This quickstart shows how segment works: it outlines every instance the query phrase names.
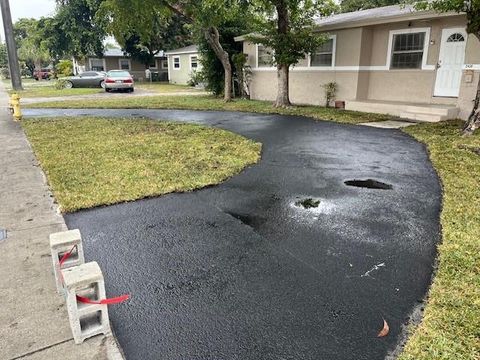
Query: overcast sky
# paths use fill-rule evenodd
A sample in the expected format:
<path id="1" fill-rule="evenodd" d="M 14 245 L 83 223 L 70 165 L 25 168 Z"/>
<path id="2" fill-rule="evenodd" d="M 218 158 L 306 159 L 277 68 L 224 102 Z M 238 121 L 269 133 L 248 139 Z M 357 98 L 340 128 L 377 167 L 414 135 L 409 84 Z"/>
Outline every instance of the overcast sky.
<path id="1" fill-rule="evenodd" d="M 20 18 L 28 17 L 26 18 L 39 18 L 43 16 L 47 16 L 53 14 L 55 10 L 55 0 L 9 0 L 12 16 L 13 23 Z M 1 31 L 2 41 L 4 38 L 3 23 L 1 23 Z"/>

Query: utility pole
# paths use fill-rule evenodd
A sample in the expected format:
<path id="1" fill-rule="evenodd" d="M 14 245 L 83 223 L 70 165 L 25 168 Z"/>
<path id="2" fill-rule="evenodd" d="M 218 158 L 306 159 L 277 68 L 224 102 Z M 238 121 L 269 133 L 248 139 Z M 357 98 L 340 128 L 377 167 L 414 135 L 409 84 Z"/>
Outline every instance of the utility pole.
<path id="1" fill-rule="evenodd" d="M 10 9 L 9 0 L 0 0 L 0 6 L 2 14 L 5 36 L 9 65 L 12 87 L 15 90 L 22 90 L 22 86 L 18 59 L 17 52 L 13 30 L 13 27 Z"/>

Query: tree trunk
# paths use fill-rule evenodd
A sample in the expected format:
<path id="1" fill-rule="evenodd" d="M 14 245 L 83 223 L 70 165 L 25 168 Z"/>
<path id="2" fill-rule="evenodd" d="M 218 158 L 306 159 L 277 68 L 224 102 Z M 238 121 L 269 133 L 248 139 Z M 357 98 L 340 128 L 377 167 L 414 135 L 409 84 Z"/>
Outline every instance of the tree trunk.
<path id="1" fill-rule="evenodd" d="M 286 107 L 291 106 L 289 95 L 289 64 L 283 64 L 277 63 L 277 77 L 278 81 L 277 92 L 277 99 L 276 97 L 275 107 Z M 280 37 L 287 35 L 289 30 L 289 15 L 287 6 L 286 1 L 282 0 L 277 2 L 276 6 L 277 16 L 277 32 Z"/>
<path id="2" fill-rule="evenodd" d="M 477 90 L 473 108 L 465 125 L 463 129 L 463 135 L 469 135 L 473 134 L 476 130 L 480 128 L 480 107 L 479 109 L 480 101 L 480 75 L 479 77 L 479 81 L 477 86 Z"/>
<path id="3" fill-rule="evenodd" d="M 212 26 L 204 30 L 205 37 L 207 41 L 218 58 L 221 62 L 224 69 L 225 76 L 224 85 L 224 101 L 228 102 L 232 100 L 232 68 L 229 57 L 229 54 L 225 51 L 220 43 L 220 38 L 219 33 L 217 27 Z"/>
<path id="4" fill-rule="evenodd" d="M 289 98 L 289 65 L 278 64 L 277 67 L 277 77 L 278 81 L 277 96 L 275 104 L 275 107 L 287 107 L 291 105 Z"/>
<path id="5" fill-rule="evenodd" d="M 480 101 L 480 73 L 479 76 L 479 82 L 478 80 L 476 95 L 473 108 L 465 125 L 463 129 L 463 135 L 472 135 L 476 130 L 480 128 L 480 107 L 479 109 Z M 475 35 L 480 42 L 480 33 L 476 33 Z"/>

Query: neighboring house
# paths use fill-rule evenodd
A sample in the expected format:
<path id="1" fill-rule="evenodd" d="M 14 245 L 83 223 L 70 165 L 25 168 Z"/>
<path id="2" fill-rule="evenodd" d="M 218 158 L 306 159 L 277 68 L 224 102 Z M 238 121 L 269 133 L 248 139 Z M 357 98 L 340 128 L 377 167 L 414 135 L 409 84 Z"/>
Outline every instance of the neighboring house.
<path id="1" fill-rule="evenodd" d="M 454 13 L 437 13 L 430 11 L 415 11 L 412 6 L 390 6 L 336 15 L 317 20 L 318 31 L 328 33 L 330 40 L 316 52 L 293 67 L 290 76 L 290 92 L 293 103 L 325 105 L 325 92 L 322 86 L 330 81 L 338 84 L 336 99 L 346 101 L 346 109 L 390 114 L 407 118 L 428 121 L 437 121 L 458 116 L 465 119 L 471 110 L 480 72 L 480 42 L 472 35 L 466 36 L 466 16 Z M 241 35 L 235 39 L 243 42 L 243 47 L 253 72 L 250 90 L 252 99 L 275 100 L 277 88 L 276 69 L 271 65 L 272 53 L 261 45 L 251 44 Z"/>
<path id="2" fill-rule="evenodd" d="M 192 72 L 200 70 L 199 55 L 197 44 L 169 51 L 165 53 L 168 59 L 168 67 L 169 75 L 168 75 L 170 83 L 179 84 L 187 84 L 191 78 Z"/>
<path id="3" fill-rule="evenodd" d="M 106 49 L 102 58 L 92 57 L 88 57 L 86 61 L 85 70 L 100 71 L 107 71 L 120 69 L 129 71 L 136 80 L 146 80 L 146 74 L 145 72 L 147 68 L 144 64 L 133 59 L 125 55 L 121 49 L 116 48 L 114 49 Z M 156 55 L 154 60 L 148 67 L 152 73 L 158 74 L 158 79 L 161 81 L 168 81 L 168 63 L 163 51 Z"/>

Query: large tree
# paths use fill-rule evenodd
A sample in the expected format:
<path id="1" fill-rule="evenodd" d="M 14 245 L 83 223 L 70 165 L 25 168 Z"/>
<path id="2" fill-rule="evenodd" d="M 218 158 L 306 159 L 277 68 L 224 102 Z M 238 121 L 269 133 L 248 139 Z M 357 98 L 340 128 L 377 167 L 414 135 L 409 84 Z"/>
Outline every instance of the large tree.
<path id="1" fill-rule="evenodd" d="M 405 2 L 402 0 L 341 0 L 340 3 L 340 8 L 341 12 L 350 12 L 374 8 L 399 4 Z"/>
<path id="2" fill-rule="evenodd" d="M 104 0 L 56 0 L 57 4 L 57 11 L 55 15 L 48 24 L 48 30 L 51 35 L 51 49 L 59 56 L 72 56 L 78 59 L 95 54 L 101 57 L 104 49 L 103 42 L 106 37 L 106 31 L 102 23 L 97 21 L 95 16 L 100 6 Z"/>
<path id="3" fill-rule="evenodd" d="M 290 67 L 314 51 L 326 40 L 325 36 L 315 32 L 315 18 L 320 15 L 326 15 L 336 8 L 335 2 L 328 0 L 321 1 L 311 0 L 257 0 L 258 8 L 265 16 L 258 17 L 257 36 L 250 36 L 249 39 L 262 44 L 272 50 L 273 59 L 277 69 L 278 88 L 275 107 L 286 107 L 291 105 L 289 95 L 289 75 Z"/>
<path id="4" fill-rule="evenodd" d="M 199 46 L 201 69 L 201 78 L 205 81 L 207 89 L 217 95 L 223 94 L 224 90 L 224 79 L 225 81 L 224 67 L 207 41 L 204 36 L 198 36 L 197 42 Z M 218 28 L 220 36 L 220 42 L 224 50 L 228 53 L 232 64 L 234 56 L 243 52 L 243 47 L 242 43 L 235 41 L 235 37 L 241 34 L 245 34 L 252 31 L 252 17 L 249 11 L 243 11 L 235 16 L 230 16 L 223 24 L 219 24 Z M 234 88 L 234 95 L 236 91 Z"/>
<path id="5" fill-rule="evenodd" d="M 428 9 L 440 12 L 449 12 L 466 13 L 467 23 L 466 29 L 468 34 L 471 34 L 476 37 L 479 42 L 480 40 L 480 0 L 431 0 L 427 1 L 420 1 L 415 5 L 418 10 L 424 10 Z M 463 131 L 465 135 L 473 134 L 476 130 L 480 128 L 480 75 L 479 79 L 473 108 L 468 119 L 465 124 Z"/>
<path id="6" fill-rule="evenodd" d="M 46 38 L 44 33 L 44 29 L 43 25 L 45 18 L 38 20 L 35 19 L 21 18 L 13 25 L 19 60 L 23 62 L 32 75 L 35 69 L 51 62 L 51 57 L 49 52 Z"/>
<path id="7" fill-rule="evenodd" d="M 223 49 L 220 39 L 220 34 L 218 30 L 218 26 L 223 23 L 232 13 L 238 13 L 240 6 L 248 2 L 244 0 L 226 0 L 222 1 L 218 0 L 132 0 L 128 1 L 120 0 L 105 0 L 109 7 L 117 9 L 117 14 L 124 14 L 120 17 L 110 19 L 115 22 L 130 22 L 132 17 L 135 17 L 139 14 L 150 14 L 153 12 L 164 15 L 168 17 L 176 16 L 180 17 L 189 24 L 194 32 L 202 34 L 214 52 L 224 68 L 225 79 L 224 86 L 224 98 L 226 102 L 232 99 L 232 67 L 228 53 Z"/>
<path id="8" fill-rule="evenodd" d="M 132 9 L 122 6 L 118 6 L 117 1 L 105 1 L 96 16 L 99 21 L 103 22 L 108 30 L 115 38 L 125 53 L 129 54 L 133 58 L 147 66 L 152 62 L 155 56 L 162 50 L 175 48 L 184 46 L 191 43 L 191 31 L 187 28 L 185 20 L 177 14 L 168 14 L 164 10 L 153 8 L 146 12 L 142 11 L 138 11 L 132 12 Z"/>

